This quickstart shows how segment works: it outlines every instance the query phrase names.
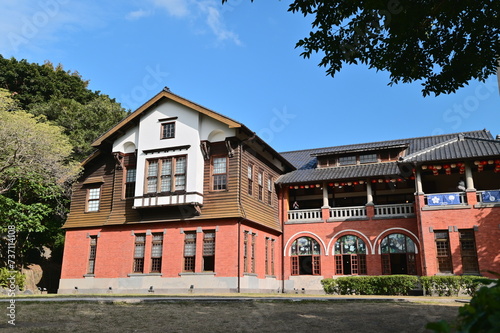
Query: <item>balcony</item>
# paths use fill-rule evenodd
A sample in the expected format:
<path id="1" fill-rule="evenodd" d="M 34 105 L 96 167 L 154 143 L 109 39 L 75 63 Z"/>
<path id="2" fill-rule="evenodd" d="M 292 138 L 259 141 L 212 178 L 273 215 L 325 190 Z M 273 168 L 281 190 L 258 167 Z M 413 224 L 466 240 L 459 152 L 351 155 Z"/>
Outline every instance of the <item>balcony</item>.
<path id="1" fill-rule="evenodd" d="M 491 190 L 477 191 L 476 196 L 477 194 L 477 203 L 479 207 L 496 207 L 500 206 L 500 189 L 495 189 L 497 190 Z"/>
<path id="2" fill-rule="evenodd" d="M 163 193 L 155 195 L 143 196 L 134 198 L 134 208 L 162 207 L 167 206 L 201 205 L 203 204 L 203 195 L 199 193 L 195 192 L 176 192 L 172 193 L 164 194 Z"/>
<path id="3" fill-rule="evenodd" d="M 440 193 L 424 194 L 424 204 L 427 206 L 437 207 L 450 206 L 463 206 L 467 205 L 467 200 L 465 192 L 452 192 L 448 193 Z"/>
<path id="4" fill-rule="evenodd" d="M 365 206 L 355 206 L 351 207 L 338 207 L 329 209 L 329 220 L 337 221 L 354 220 L 358 220 L 367 219 L 367 212 Z"/>
<path id="5" fill-rule="evenodd" d="M 322 213 L 322 209 L 310 209 L 292 210 L 288 211 L 288 219 L 287 223 L 309 223 L 322 222 L 325 220 L 336 222 L 354 220 L 367 220 L 371 217 L 368 214 L 366 206 L 353 206 L 351 207 L 337 207 L 328 209 L 328 214 L 324 219 Z M 375 205 L 373 218 L 378 219 L 403 218 L 410 218 L 415 216 L 414 207 L 414 203 L 404 203 L 402 204 Z"/>
<path id="6" fill-rule="evenodd" d="M 322 222 L 322 210 L 320 209 L 301 209 L 299 210 L 292 210 L 288 211 L 288 221 L 293 222 L 307 223 Z"/>

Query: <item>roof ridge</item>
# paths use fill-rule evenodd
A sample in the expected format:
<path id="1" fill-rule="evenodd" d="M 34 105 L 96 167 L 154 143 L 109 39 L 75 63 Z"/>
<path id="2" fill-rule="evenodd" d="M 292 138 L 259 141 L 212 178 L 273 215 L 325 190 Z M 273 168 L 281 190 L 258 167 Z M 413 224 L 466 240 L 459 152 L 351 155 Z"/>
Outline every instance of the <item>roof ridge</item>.
<path id="1" fill-rule="evenodd" d="M 416 137 L 397 139 L 384 140 L 369 142 L 365 142 L 352 144 L 333 146 L 313 148 L 307 149 L 303 149 L 288 151 L 280 152 L 280 154 L 292 153 L 310 151 L 316 150 L 329 149 L 343 147 L 347 147 L 359 145 L 374 144 L 389 142 L 400 141 L 413 140 L 431 138 L 436 138 L 446 136 L 457 136 L 461 134 L 465 136 L 465 134 L 477 133 L 482 132 L 490 132 L 484 128 L 482 130 L 476 130 L 464 132 L 448 133 L 449 134 L 430 135 L 426 136 Z"/>
<path id="2" fill-rule="evenodd" d="M 438 149 L 460 140 L 465 137 L 461 134 L 457 135 L 457 136 L 445 141 L 436 144 L 432 146 L 430 146 L 424 149 L 420 150 L 401 158 L 400 161 L 403 162 L 408 159 L 427 153 L 436 149 Z"/>

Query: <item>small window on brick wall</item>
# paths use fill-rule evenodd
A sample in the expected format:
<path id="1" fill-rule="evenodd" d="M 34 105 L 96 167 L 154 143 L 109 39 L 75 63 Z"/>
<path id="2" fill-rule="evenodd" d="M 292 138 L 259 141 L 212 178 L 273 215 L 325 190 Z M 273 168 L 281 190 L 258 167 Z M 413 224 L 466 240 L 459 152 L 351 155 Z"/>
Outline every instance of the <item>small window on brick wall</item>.
<path id="1" fill-rule="evenodd" d="M 162 261 L 163 241 L 163 233 L 153 233 L 152 237 L 151 264 L 151 272 L 157 273 L 161 272 Z"/>
<path id="2" fill-rule="evenodd" d="M 97 248 L 97 236 L 90 236 L 90 249 L 89 258 L 87 274 L 94 274 L 95 268 L 95 264 Z"/>
<path id="3" fill-rule="evenodd" d="M 204 235 L 203 244 L 203 271 L 214 271 L 215 263 L 215 232 L 213 231 L 206 231 L 202 234 Z"/>
<path id="4" fill-rule="evenodd" d="M 144 266 L 145 244 L 145 238 L 146 238 L 145 234 L 136 234 L 135 237 L 134 259 L 134 263 L 133 272 L 136 273 L 143 273 L 144 271 Z"/>
<path id="5" fill-rule="evenodd" d="M 196 232 L 186 232 L 185 234 L 184 249 L 184 271 L 187 272 L 194 272 L 195 270 L 196 247 Z"/>

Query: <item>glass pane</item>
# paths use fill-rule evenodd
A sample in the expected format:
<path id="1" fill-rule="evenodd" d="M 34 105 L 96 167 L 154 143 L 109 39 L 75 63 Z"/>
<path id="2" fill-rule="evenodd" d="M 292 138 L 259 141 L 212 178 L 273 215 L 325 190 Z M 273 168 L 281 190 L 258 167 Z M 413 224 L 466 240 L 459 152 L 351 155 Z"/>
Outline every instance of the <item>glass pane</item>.
<path id="1" fill-rule="evenodd" d="M 400 234 L 392 234 L 388 236 L 389 238 L 389 245 L 390 253 L 405 253 L 406 251 L 406 238 L 404 235 Z"/>
<path id="2" fill-rule="evenodd" d="M 213 163 L 213 173 L 215 174 L 219 174 L 226 173 L 226 159 L 225 157 L 223 158 L 214 158 Z"/>
<path id="3" fill-rule="evenodd" d="M 136 169 L 127 169 L 126 178 L 126 183 L 135 182 L 136 178 Z"/>
<path id="4" fill-rule="evenodd" d="M 95 199 L 99 199 L 100 193 L 100 188 L 93 188 L 89 189 L 89 198 L 90 200 Z"/>
<path id="5" fill-rule="evenodd" d="M 186 158 L 184 157 L 178 157 L 176 160 L 176 174 L 184 174 L 186 171 Z"/>
<path id="6" fill-rule="evenodd" d="M 148 172 L 148 176 L 156 176 L 158 171 L 158 161 L 156 160 L 151 160 L 153 161 L 149 161 Z"/>
<path id="7" fill-rule="evenodd" d="M 253 169 L 251 165 L 249 165 L 248 168 L 248 178 L 251 179 L 252 179 Z"/>
<path id="8" fill-rule="evenodd" d="M 170 175 L 166 175 L 161 177 L 161 192 L 166 192 L 171 191 L 171 177 Z"/>
<path id="9" fill-rule="evenodd" d="M 407 241 L 406 246 L 407 244 L 406 251 L 408 253 L 416 253 L 416 249 L 415 244 L 411 239 L 407 237 Z"/>
<path id="10" fill-rule="evenodd" d="M 161 175 L 171 175 L 172 171 L 172 159 L 170 158 L 166 159 L 165 158 L 162 162 L 162 166 Z"/>
<path id="11" fill-rule="evenodd" d="M 176 176 L 175 186 L 175 190 L 177 191 L 181 190 L 185 190 L 185 176 L 183 175 L 178 175 L 180 176 Z"/>
<path id="12" fill-rule="evenodd" d="M 148 185 L 147 189 L 148 193 L 151 193 L 156 192 L 157 182 L 157 178 L 155 177 L 151 178 L 148 178 Z"/>

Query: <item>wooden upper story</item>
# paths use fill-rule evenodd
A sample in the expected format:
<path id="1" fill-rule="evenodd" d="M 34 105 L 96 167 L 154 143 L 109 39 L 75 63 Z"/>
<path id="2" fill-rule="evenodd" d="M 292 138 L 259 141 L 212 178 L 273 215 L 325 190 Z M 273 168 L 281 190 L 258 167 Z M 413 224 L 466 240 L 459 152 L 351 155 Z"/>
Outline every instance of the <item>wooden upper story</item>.
<path id="1" fill-rule="evenodd" d="M 93 143 L 97 151 L 84 162 L 84 173 L 74 186 L 70 213 L 64 228 L 71 228 L 140 223 L 207 219 L 240 218 L 280 230 L 277 193 L 274 182 L 281 174 L 294 169 L 291 164 L 242 124 L 180 97 L 165 89 Z"/>

